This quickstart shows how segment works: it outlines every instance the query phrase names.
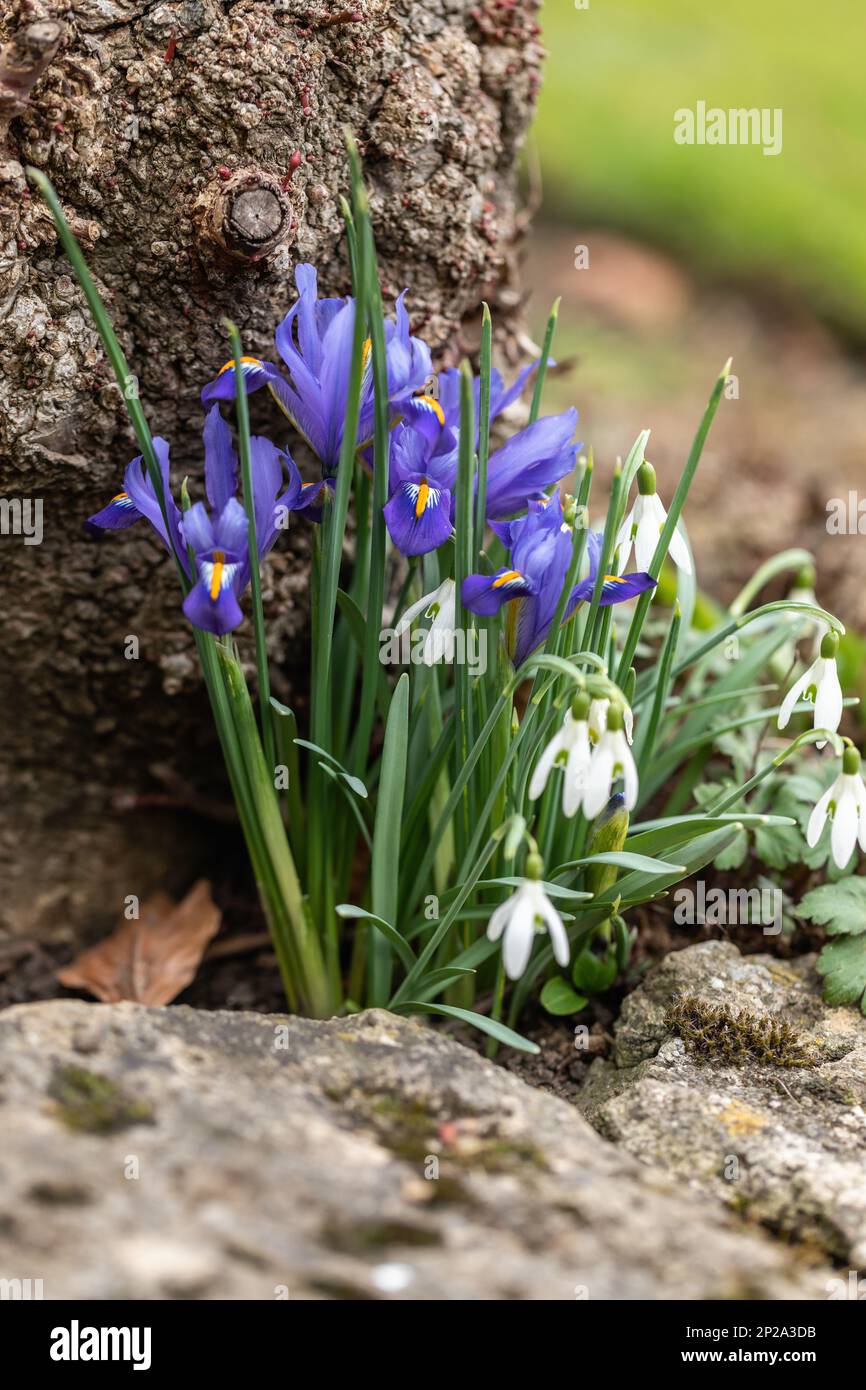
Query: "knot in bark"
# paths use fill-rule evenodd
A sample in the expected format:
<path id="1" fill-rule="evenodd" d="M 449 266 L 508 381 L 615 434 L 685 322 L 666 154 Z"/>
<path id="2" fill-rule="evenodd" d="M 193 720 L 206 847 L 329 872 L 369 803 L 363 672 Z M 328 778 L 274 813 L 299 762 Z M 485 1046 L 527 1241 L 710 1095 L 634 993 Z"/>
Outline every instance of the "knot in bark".
<path id="1" fill-rule="evenodd" d="M 211 182 L 201 200 L 203 205 L 202 234 L 207 241 L 234 260 L 256 262 L 269 255 L 290 238 L 295 225 L 291 205 L 277 178 L 264 170 L 246 168 L 227 175 L 228 171 L 220 171 L 218 178 Z"/>

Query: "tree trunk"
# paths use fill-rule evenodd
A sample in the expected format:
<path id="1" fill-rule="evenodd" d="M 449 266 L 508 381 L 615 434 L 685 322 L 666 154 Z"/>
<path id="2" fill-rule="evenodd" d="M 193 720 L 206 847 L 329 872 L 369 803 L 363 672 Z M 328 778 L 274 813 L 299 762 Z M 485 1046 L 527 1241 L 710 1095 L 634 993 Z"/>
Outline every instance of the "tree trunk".
<path id="1" fill-rule="evenodd" d="M 32 163 L 50 175 L 107 301 L 139 385 L 152 430 L 172 441 L 174 482 L 201 469 L 199 390 L 228 356 L 220 317 L 229 312 L 242 329 L 246 351 L 273 358 L 273 329 L 293 300 L 293 266 L 302 259 L 318 265 L 323 292 L 342 294 L 350 288 L 338 198 L 347 190 L 344 129 L 354 132 L 365 160 L 386 296 L 410 286 L 410 319 L 446 366 L 474 346 L 479 302 L 487 296 L 507 332 L 515 329 L 520 304 L 512 270 L 519 220 L 514 163 L 533 108 L 541 55 L 533 0 L 361 0 L 355 10 L 316 0 L 71 0 L 15 0 L 0 24 L 0 476 L 3 568 L 0 772 L 7 793 L 0 819 L 0 914 L 11 932 L 98 934 L 130 893 L 178 889 L 214 863 L 230 832 L 197 811 L 226 793 L 187 624 L 180 613 L 174 571 L 144 526 L 96 541 L 85 533 L 84 520 L 113 494 L 135 449 L 117 387 L 44 205 L 27 187 L 22 166 Z M 268 563 L 265 584 L 278 694 L 291 697 L 291 672 L 302 662 L 307 613 L 307 530 L 301 523 Z"/>

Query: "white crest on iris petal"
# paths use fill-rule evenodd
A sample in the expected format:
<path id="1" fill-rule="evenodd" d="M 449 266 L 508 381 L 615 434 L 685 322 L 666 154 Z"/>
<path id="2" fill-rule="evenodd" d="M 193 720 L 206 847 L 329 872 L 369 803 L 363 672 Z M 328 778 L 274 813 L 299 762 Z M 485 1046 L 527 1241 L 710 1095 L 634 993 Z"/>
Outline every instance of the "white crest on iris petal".
<path id="1" fill-rule="evenodd" d="M 394 634 L 398 638 L 422 615 L 432 619 L 424 640 L 421 654 L 424 665 L 431 665 L 442 661 L 453 662 L 455 650 L 456 596 L 454 579 L 443 580 L 437 589 L 425 595 L 404 612 Z"/>
<path id="2" fill-rule="evenodd" d="M 836 731 L 841 720 L 844 704 L 842 691 L 837 669 L 835 655 L 820 655 L 798 679 L 785 696 L 779 711 L 777 725 L 780 730 L 785 728 L 797 703 L 801 700 L 814 704 L 814 728 Z M 838 647 L 838 639 L 834 633 L 828 632 L 822 641 L 821 648 L 822 653 L 834 652 Z M 822 748 L 827 741 L 817 742 L 817 748 Z"/>
<path id="3" fill-rule="evenodd" d="M 861 849 L 866 852 L 866 788 L 859 767 L 859 754 L 854 750 L 846 750 L 843 769 L 817 803 L 810 816 L 806 835 L 808 846 L 813 847 L 818 843 L 828 818 L 832 821 L 831 852 L 836 865 L 842 870 L 846 867 L 858 841 Z M 846 766 L 856 767 L 856 771 L 845 771 Z"/>
<path id="4" fill-rule="evenodd" d="M 233 579 L 240 567 L 239 563 L 220 560 L 201 560 L 199 564 L 199 570 L 212 602 L 216 602 L 220 592 L 230 587 Z"/>
<path id="5" fill-rule="evenodd" d="M 426 483 L 422 484 L 407 482 L 403 484 L 404 491 L 411 500 L 418 518 L 427 510 L 438 505 L 441 497 L 441 490 Z M 419 498 L 421 498 L 421 505 L 419 509 Z M 424 491 L 422 498 L 422 487 Z"/>
<path id="6" fill-rule="evenodd" d="M 494 911 L 487 928 L 487 936 L 493 942 L 503 937 L 502 957 L 505 974 L 514 981 L 522 976 L 528 964 L 536 934 L 546 930 L 550 936 L 553 953 L 558 964 L 564 968 L 569 962 L 569 946 L 567 934 L 561 918 L 547 896 L 541 883 L 533 878 L 526 878 L 511 897 Z"/>
<path id="7" fill-rule="evenodd" d="M 546 746 L 537 763 L 528 790 L 530 800 L 538 800 L 546 787 L 550 773 L 555 766 L 561 766 L 563 770 L 562 805 L 564 816 L 572 818 L 580 808 L 585 792 L 591 757 L 591 746 L 587 719 L 577 719 L 569 708 L 560 728 Z"/>

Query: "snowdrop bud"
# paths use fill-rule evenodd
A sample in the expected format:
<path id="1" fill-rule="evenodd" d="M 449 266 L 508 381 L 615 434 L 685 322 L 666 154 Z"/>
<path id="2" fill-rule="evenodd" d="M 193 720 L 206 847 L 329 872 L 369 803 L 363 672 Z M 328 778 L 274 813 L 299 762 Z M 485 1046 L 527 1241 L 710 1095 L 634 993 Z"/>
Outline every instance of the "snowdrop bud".
<path id="1" fill-rule="evenodd" d="M 587 692 L 581 690 L 573 699 L 571 705 L 571 714 L 575 721 L 587 721 L 591 705 L 591 699 Z"/>
<path id="2" fill-rule="evenodd" d="M 656 492 L 656 475 L 654 467 L 646 460 L 638 469 L 637 479 L 639 494 L 643 496 L 653 496 Z"/>
<path id="3" fill-rule="evenodd" d="M 629 826 L 629 813 L 625 806 L 625 799 L 623 793 L 615 793 L 610 799 L 596 822 L 588 845 L 587 854 L 593 856 L 603 853 L 618 852 L 624 848 Z M 615 882 L 619 871 L 616 865 L 598 864 L 587 867 L 587 886 L 596 898 Z"/>
<path id="4" fill-rule="evenodd" d="M 524 878 L 534 881 L 538 881 L 543 878 L 544 866 L 541 856 L 536 852 L 532 852 L 527 856 L 524 873 Z"/>
<path id="5" fill-rule="evenodd" d="M 607 711 L 607 729 L 612 732 L 621 731 L 623 727 L 623 714 L 622 707 L 617 703 L 611 702 Z"/>
<path id="6" fill-rule="evenodd" d="M 798 573 L 793 587 L 795 590 L 810 591 L 814 591 L 817 580 L 816 571 L 812 565 L 802 567 Z"/>
<path id="7" fill-rule="evenodd" d="M 837 633 L 833 630 L 829 630 L 822 639 L 820 650 L 820 657 L 825 660 L 835 660 L 838 652 L 839 644 L 839 638 Z"/>

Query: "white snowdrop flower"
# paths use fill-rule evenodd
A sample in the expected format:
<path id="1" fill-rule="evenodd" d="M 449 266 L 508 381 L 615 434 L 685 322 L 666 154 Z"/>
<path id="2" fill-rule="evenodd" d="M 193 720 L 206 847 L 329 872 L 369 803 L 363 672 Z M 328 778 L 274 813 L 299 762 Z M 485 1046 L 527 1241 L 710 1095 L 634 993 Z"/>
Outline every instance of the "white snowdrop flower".
<path id="1" fill-rule="evenodd" d="M 814 728 L 837 731 L 843 711 L 843 695 L 837 669 L 836 658 L 839 642 L 837 634 L 830 630 L 821 641 L 820 655 L 799 678 L 787 693 L 781 705 L 777 723 L 780 730 L 786 727 L 796 704 L 801 699 L 814 705 Z M 819 749 L 826 744 L 824 740 L 816 744 Z"/>
<path id="2" fill-rule="evenodd" d="M 590 738 L 593 744 L 597 744 L 606 727 L 607 715 L 607 710 L 610 703 L 609 699 L 595 699 L 591 701 L 588 719 Z M 631 746 L 633 740 L 634 717 L 632 709 L 628 705 L 624 705 L 622 710 L 624 728 L 628 742 Z"/>
<path id="3" fill-rule="evenodd" d="M 620 777 L 624 780 L 624 799 L 626 808 L 630 811 L 636 804 L 638 789 L 638 779 L 636 767 L 623 728 L 623 709 L 617 704 L 611 704 L 608 709 L 606 727 L 593 753 L 583 805 L 584 814 L 590 819 L 596 818 L 608 803 L 615 780 Z"/>
<path id="4" fill-rule="evenodd" d="M 843 756 L 842 770 L 831 786 L 821 797 L 812 811 L 807 828 L 807 844 L 813 848 L 820 838 L 828 818 L 832 820 L 831 847 L 833 859 L 841 870 L 848 864 L 857 841 L 862 851 L 866 851 L 866 788 L 861 772 L 861 758 L 857 748 L 847 747 Z"/>
<path id="5" fill-rule="evenodd" d="M 633 543 L 635 550 L 635 560 L 638 571 L 647 572 L 667 518 L 667 512 L 656 493 L 656 475 L 652 465 L 645 461 L 637 472 L 638 495 L 618 534 L 616 542 L 621 569 L 625 570 Z M 686 573 L 692 573 L 691 558 L 686 540 L 679 530 L 675 528 L 668 549 L 670 560 Z"/>
<path id="6" fill-rule="evenodd" d="M 582 694 L 576 697 L 566 714 L 562 725 L 546 746 L 535 767 L 528 791 L 530 800 L 537 800 L 544 791 L 553 768 L 559 766 L 563 768 L 562 805 L 564 816 L 572 818 L 580 807 L 586 786 L 591 757 L 591 747 L 587 717 L 590 702 L 588 695 Z"/>
<path id="7" fill-rule="evenodd" d="M 536 934 L 547 930 L 550 936 L 554 957 L 560 966 L 567 966 L 569 959 L 569 943 L 562 919 L 549 900 L 540 881 L 544 869 L 540 856 L 534 853 L 528 856 L 525 870 L 526 876 L 514 894 L 494 911 L 487 928 L 487 936 L 493 942 L 503 937 L 502 956 L 505 973 L 512 980 L 520 979 L 528 964 Z"/>
<path id="8" fill-rule="evenodd" d="M 454 661 L 456 620 L 455 580 L 448 578 L 436 590 L 424 596 L 405 611 L 395 631 L 395 636 L 398 640 L 419 616 L 424 615 L 432 620 L 421 649 L 421 660 L 428 666 L 444 660 L 449 663 Z"/>

